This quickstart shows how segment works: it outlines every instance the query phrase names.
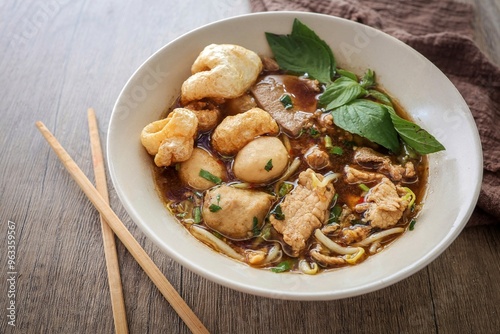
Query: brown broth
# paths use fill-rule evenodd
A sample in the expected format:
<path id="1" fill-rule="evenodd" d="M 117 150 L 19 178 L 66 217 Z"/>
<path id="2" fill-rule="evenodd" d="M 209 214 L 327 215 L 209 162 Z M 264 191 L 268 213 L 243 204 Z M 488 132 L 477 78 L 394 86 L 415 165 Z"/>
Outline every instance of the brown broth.
<path id="1" fill-rule="evenodd" d="M 330 155 L 330 167 L 315 172 L 323 174 L 330 172 L 342 173 L 345 166 L 352 163 L 355 147 L 368 146 L 385 155 L 389 156 L 392 162 L 398 164 L 402 157 L 392 154 L 385 149 L 358 136 L 347 133 L 334 125 L 327 127 L 316 119 L 313 126 L 321 132 L 319 136 L 315 136 L 306 131 L 296 138 L 289 138 L 292 149 L 290 153 L 290 162 L 296 157 L 301 157 L 302 162 L 298 170 L 288 181 L 295 182 L 298 174 L 309 167 L 302 156 L 314 144 L 324 149 L 324 135 L 328 134 L 332 139 L 335 146 L 342 147 L 343 155 Z M 178 177 L 175 166 L 157 168 L 153 163 L 156 184 L 163 200 L 179 222 L 187 227 L 191 224 L 184 221 L 184 213 L 179 211 L 179 203 L 192 202 L 194 207 L 202 203 L 202 194 L 184 185 Z M 417 196 L 415 211 L 407 210 L 397 225 L 407 229 L 410 223 L 418 215 L 425 192 L 425 186 L 427 182 L 428 165 L 426 156 L 418 156 L 411 160 L 414 164 L 418 177 L 414 182 L 401 184 L 411 189 Z M 216 233 L 214 233 L 241 254 L 248 254 L 249 250 L 269 249 L 278 242 L 286 250 L 287 246 L 276 231 L 270 226 L 270 237 L 257 236 L 249 240 L 241 241 L 230 240 Z M 362 200 L 363 191 L 358 185 L 345 182 L 343 176 L 333 183 L 338 196 L 335 204 L 340 205 L 347 204 Z M 232 159 L 219 156 L 212 148 L 210 144 L 210 133 L 199 134 L 196 139 L 195 146 L 202 147 L 221 159 L 226 165 L 228 172 L 228 178 L 227 183 L 238 182 L 231 170 Z M 285 254 L 280 261 L 288 261 L 291 265 L 291 271 L 298 271 L 298 259 L 312 260 L 307 251 L 298 258 L 293 258 Z M 411 120 L 399 104 L 395 102 L 394 107 L 399 116 Z M 286 89 L 294 92 L 295 101 L 300 101 L 300 87 L 293 86 Z M 383 239 L 380 250 L 384 248 L 401 234 Z M 272 194 L 274 187 L 274 183 L 261 187 L 251 186 Z M 335 238 L 335 234 L 330 238 L 340 244 L 344 243 L 341 239 Z M 262 267 L 267 268 L 276 267 L 276 262 Z M 177 101 L 174 106 L 167 111 L 168 112 L 181 105 Z M 224 103 L 218 105 L 219 109 L 224 110 Z M 201 220 L 200 225 L 210 230 Z M 330 266 L 321 270 L 331 269 L 338 266 Z M 364 257 L 370 256 L 367 248 Z M 305 98 L 310 99 L 309 95 Z M 279 202 L 278 198 L 275 204 Z M 265 225 L 265 229 L 269 227 Z"/>

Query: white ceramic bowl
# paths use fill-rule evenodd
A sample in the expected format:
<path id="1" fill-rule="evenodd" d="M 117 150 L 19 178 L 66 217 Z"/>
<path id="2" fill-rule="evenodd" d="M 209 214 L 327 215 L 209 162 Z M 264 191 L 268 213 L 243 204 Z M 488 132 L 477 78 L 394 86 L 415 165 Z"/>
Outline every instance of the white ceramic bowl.
<path id="1" fill-rule="evenodd" d="M 463 229 L 471 214 L 478 197 L 482 175 L 482 153 L 478 133 L 469 109 L 460 94 L 443 73 L 416 51 L 389 35 L 354 22 L 334 17 L 309 13 L 289 12 L 268 12 L 235 17 L 210 24 L 183 35 L 157 51 L 134 73 L 123 89 L 115 105 L 109 127 L 107 142 L 108 163 L 113 184 L 120 199 L 133 220 L 151 240 L 169 256 L 190 270 L 210 280 L 237 290 L 266 297 L 302 300 L 327 300 L 354 296 L 377 290 L 397 282 L 425 267 L 446 249 Z M 252 268 L 232 260 L 212 250 L 194 238 L 170 216 L 157 193 L 152 175 L 151 160 L 139 140 L 140 132 L 145 125 L 158 119 L 180 93 L 180 85 L 190 74 L 190 66 L 203 48 L 210 43 L 225 43 L 238 44 L 262 54 L 271 55 L 263 32 L 289 34 L 295 17 L 312 29 L 331 46 L 340 67 L 362 74 L 367 67 L 376 72 L 379 83 L 392 94 L 411 115 L 415 121 L 437 137 L 447 150 L 430 155 L 430 174 L 426 199 L 415 229 L 405 234 L 384 251 L 353 267 L 342 268 L 314 276 L 273 272 Z"/>

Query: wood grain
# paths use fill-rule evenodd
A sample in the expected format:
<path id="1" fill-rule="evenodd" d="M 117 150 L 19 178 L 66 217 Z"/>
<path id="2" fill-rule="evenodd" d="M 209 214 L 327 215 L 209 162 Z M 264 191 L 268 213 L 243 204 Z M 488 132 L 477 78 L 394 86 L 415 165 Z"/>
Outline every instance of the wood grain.
<path id="1" fill-rule="evenodd" d="M 104 219 L 107 224 L 113 231 L 142 268 L 193 333 L 209 333 L 189 307 L 166 279 L 158 268 L 134 238 L 109 206 L 108 201 L 103 198 L 99 192 L 90 181 L 49 130 L 45 126 L 42 122 L 37 121 L 36 125 L 72 177 Z"/>
<path id="2" fill-rule="evenodd" d="M 5 315 L 7 296 L 5 257 L 3 261 L 0 300 L 0 333 L 113 333 L 114 326 L 101 233 L 96 211 L 67 173 L 33 125 L 36 120 L 42 120 L 55 134 L 86 175 L 93 175 L 85 113 L 87 106 L 93 106 L 100 123 L 100 136 L 104 139 L 113 105 L 120 91 L 134 70 L 157 49 L 187 31 L 222 18 L 249 12 L 248 2 L 241 0 L 212 2 L 199 0 L 142 2 L 129 0 L 93 1 L 80 0 L 16 1 L 0 1 L 0 239 L 0 254 L 6 254 L 8 219 L 16 224 L 17 260 L 16 295 L 16 328 L 8 326 Z M 160 251 L 131 221 L 108 180 L 110 205 L 134 237 L 211 333 L 497 333 L 500 326 L 500 226 L 479 226 L 464 230 L 451 247 L 430 265 L 414 275 L 388 288 L 362 296 L 335 301 L 307 302 L 274 300 L 241 293 L 218 285 L 187 270 Z M 179 318 L 124 246 L 120 242 L 116 244 L 122 279 L 129 333 L 190 333 L 189 329 Z M 482 49 L 499 65 L 498 1 L 493 0 L 467 0 L 475 3 L 477 40 Z M 44 10 L 44 4 L 51 4 L 52 10 Z"/>
<path id="3" fill-rule="evenodd" d="M 115 236 L 104 216 L 100 213 L 100 219 L 108 279 L 111 302 L 115 329 L 115 333 L 120 334 L 128 334 L 128 325 L 126 317 L 126 311 L 123 294 L 118 258 L 116 250 Z M 109 205 L 109 199 L 104 162 L 101 145 L 96 116 L 93 108 L 89 108 L 87 114 L 92 155 L 92 159 L 94 168 L 95 186 L 105 203 Z"/>

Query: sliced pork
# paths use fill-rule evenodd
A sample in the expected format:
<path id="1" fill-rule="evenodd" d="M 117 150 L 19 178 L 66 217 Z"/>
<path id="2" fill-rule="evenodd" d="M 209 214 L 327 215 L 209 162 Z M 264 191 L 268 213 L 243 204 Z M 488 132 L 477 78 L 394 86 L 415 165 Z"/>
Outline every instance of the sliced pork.
<path id="1" fill-rule="evenodd" d="M 279 233 L 283 235 L 283 239 L 292 249 L 296 256 L 305 248 L 306 242 L 311 236 L 315 229 L 320 228 L 328 218 L 329 210 L 329 206 L 335 193 L 335 190 L 331 181 L 325 180 L 323 176 L 314 172 L 311 168 L 299 174 L 297 186 L 288 194 L 280 205 L 282 214 L 274 214 L 270 216 L 270 222 Z"/>

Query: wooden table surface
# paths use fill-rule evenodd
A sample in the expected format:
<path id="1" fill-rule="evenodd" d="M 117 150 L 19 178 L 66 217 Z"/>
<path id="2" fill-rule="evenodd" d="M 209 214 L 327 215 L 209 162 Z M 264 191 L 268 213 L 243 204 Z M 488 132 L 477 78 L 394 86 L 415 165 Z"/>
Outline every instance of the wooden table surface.
<path id="1" fill-rule="evenodd" d="M 42 120 L 92 180 L 93 171 L 87 125 L 87 107 L 95 107 L 103 143 L 114 102 L 130 75 L 152 53 L 171 40 L 192 29 L 216 20 L 250 12 L 247 0 L 209 2 L 201 0 L 165 1 L 71 1 L 61 0 L 39 1 L 0 1 L 0 176 L 0 234 L 1 238 L 0 333 L 112 333 L 114 329 L 98 214 L 65 170 L 35 127 L 35 121 Z M 193 274 L 165 255 L 143 235 L 126 214 L 109 181 L 111 206 L 176 289 L 212 333 L 499 333 L 500 326 L 500 225 L 466 228 L 452 245 L 438 259 L 414 275 L 392 286 L 366 295 L 337 301 L 307 302 L 274 300 L 233 291 Z M 119 241 L 118 251 L 130 333 L 189 333 L 188 329 Z M 477 43 L 496 63 L 500 65 L 500 6 L 498 2 L 477 0 L 476 22 Z M 7 264 L 8 245 L 15 245 L 15 263 Z M 9 238 L 10 230 L 15 231 L 15 239 Z M 12 313 L 11 301 L 16 307 Z"/>

